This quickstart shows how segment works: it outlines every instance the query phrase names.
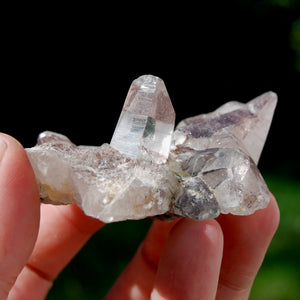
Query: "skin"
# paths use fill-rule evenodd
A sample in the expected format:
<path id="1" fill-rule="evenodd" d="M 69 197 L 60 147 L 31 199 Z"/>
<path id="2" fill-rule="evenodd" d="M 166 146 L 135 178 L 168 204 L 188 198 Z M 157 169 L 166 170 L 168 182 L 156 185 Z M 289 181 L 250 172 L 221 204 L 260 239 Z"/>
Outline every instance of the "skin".
<path id="1" fill-rule="evenodd" d="M 268 207 L 249 216 L 221 215 L 218 219 L 199 222 L 184 218 L 168 223 L 154 221 L 145 239 L 141 244 L 132 260 L 116 282 L 105 299 L 150 299 L 154 300 L 175 299 L 248 299 L 252 284 L 264 258 L 266 252 L 279 223 L 279 209 L 272 194 Z M 39 300 L 45 298 L 59 272 L 66 266 L 91 236 L 95 232 L 105 225 L 101 222 L 87 216 L 76 205 L 62 206 L 41 205 L 33 172 L 23 147 L 13 138 L 0 133 L 0 299 L 18 300 L 25 299 Z"/>

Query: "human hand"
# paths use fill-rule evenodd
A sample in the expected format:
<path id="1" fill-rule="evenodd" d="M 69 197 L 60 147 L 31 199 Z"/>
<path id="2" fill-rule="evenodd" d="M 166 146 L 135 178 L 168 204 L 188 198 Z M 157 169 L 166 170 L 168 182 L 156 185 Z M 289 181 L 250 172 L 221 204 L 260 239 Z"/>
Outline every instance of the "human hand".
<path id="1" fill-rule="evenodd" d="M 254 279 L 279 222 L 279 211 L 275 200 L 272 195 L 270 203 L 266 209 L 258 211 L 253 215 L 245 217 L 222 215 L 218 219 L 199 222 L 187 219 L 178 219 L 170 223 L 155 221 L 134 257 L 108 294 L 106 299 L 198 299 L 247 299 Z M 18 142 L 9 136 L 0 133 L 0 300 L 25 299 L 39 300 L 44 299 L 57 275 L 80 249 L 94 232 L 100 229 L 104 224 L 98 220 L 88 217 L 75 205 L 63 206 L 41 205 L 33 172 L 24 150 Z"/>

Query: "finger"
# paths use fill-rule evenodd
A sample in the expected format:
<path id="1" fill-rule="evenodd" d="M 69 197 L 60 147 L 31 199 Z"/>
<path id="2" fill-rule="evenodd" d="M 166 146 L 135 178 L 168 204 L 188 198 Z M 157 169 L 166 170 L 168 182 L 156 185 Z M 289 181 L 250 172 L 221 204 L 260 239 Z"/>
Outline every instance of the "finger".
<path id="1" fill-rule="evenodd" d="M 126 268 L 122 273 L 114 285 L 105 298 L 107 300 L 119 299 L 130 300 L 136 299 L 140 300 L 145 299 L 149 299 L 152 289 L 161 253 L 169 233 L 172 228 L 180 219 L 178 219 L 172 222 L 162 222 L 158 220 L 154 221 L 143 243 L 142 243 L 134 257 Z"/>
<path id="2" fill-rule="evenodd" d="M 151 297 L 152 300 L 168 300 L 185 299 L 189 300 L 198 299 L 215 299 L 222 257 L 223 241 L 223 237 L 221 229 L 218 223 L 214 220 L 209 220 L 200 222 L 188 219 L 184 219 L 174 226 L 165 245 L 161 256 L 153 291 Z"/>
<path id="3" fill-rule="evenodd" d="M 98 220 L 85 215 L 80 208 L 75 205 L 61 206 L 41 205 L 41 214 L 40 229 L 35 247 L 26 265 L 16 282 L 10 295 L 14 295 L 14 299 L 25 293 L 29 299 L 41 299 L 40 295 L 46 295 L 51 286 L 53 281 L 59 273 L 69 262 L 81 248 L 91 236 L 94 232 L 101 228 L 104 224 Z M 38 287 L 32 290 L 32 286 Z"/>
<path id="4" fill-rule="evenodd" d="M 279 210 L 276 202 L 273 195 L 267 208 L 256 212 L 254 215 L 247 216 L 221 215 L 218 219 L 224 234 L 224 250 L 219 283 L 217 298 L 222 300 L 231 299 L 248 299 L 252 284 L 257 273 L 261 265 L 268 247 L 279 223 Z"/>
<path id="5" fill-rule="evenodd" d="M 58 274 L 69 262 L 88 240 L 94 232 L 100 229 L 105 224 L 96 219 L 86 216 L 78 206 L 74 205 L 62 206 L 42 205 L 41 210 L 41 215 L 40 230 L 34 251 L 28 262 L 27 266 L 32 269 L 41 274 L 41 276 L 49 280 L 53 280 Z"/>
<path id="6" fill-rule="evenodd" d="M 31 253 L 37 236 L 39 224 L 39 212 L 40 202 L 33 172 L 23 147 L 13 138 L 0 133 L 0 153 L 2 154 L 0 160 L 0 255 L 0 299 L 6 299 L 8 293 Z"/>

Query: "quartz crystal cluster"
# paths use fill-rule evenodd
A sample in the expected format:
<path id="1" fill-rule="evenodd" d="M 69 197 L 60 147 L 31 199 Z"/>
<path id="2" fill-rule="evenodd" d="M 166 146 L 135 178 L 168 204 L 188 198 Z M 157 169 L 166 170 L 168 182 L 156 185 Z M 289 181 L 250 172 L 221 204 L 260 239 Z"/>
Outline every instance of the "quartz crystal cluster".
<path id="1" fill-rule="evenodd" d="M 228 102 L 212 113 L 204 114 L 181 121 L 174 132 L 175 113 L 164 83 L 160 78 L 150 75 L 144 75 L 133 81 L 128 93 L 124 106 L 110 144 L 99 146 L 76 146 L 64 135 L 48 131 L 40 133 L 36 147 L 26 149 L 35 174 L 42 202 L 53 204 L 69 204 L 74 203 L 80 206 L 86 214 L 106 222 L 119 221 L 129 219 L 139 219 L 152 216 L 182 216 L 200 220 L 217 217 L 221 213 L 230 213 L 238 215 L 248 215 L 267 206 L 270 197 L 268 189 L 256 165 L 258 161 L 269 130 L 277 100 L 276 95 L 270 91 L 245 104 L 237 102 Z"/>

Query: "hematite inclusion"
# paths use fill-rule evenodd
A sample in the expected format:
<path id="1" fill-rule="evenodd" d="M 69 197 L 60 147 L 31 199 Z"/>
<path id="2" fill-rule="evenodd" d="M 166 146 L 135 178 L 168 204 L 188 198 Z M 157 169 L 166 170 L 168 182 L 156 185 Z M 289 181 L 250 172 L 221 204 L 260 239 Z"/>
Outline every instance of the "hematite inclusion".
<path id="1" fill-rule="evenodd" d="M 264 94 L 245 104 L 237 102 L 228 102 L 214 112 L 186 119 L 179 124 L 173 133 L 175 114 L 163 81 L 159 78 L 151 75 L 144 75 L 133 81 L 129 91 L 111 143 L 100 146 L 76 146 L 65 136 L 49 131 L 40 134 L 37 145 L 26 150 L 36 176 L 41 198 L 45 203 L 58 204 L 74 203 L 80 206 L 86 214 L 107 222 L 136 219 L 165 214 L 189 217 L 198 220 L 217 217 L 221 213 L 230 213 L 240 215 L 247 215 L 267 206 L 270 197 L 268 189 L 256 165 L 265 142 L 277 101 L 276 95 L 271 92 Z"/>

